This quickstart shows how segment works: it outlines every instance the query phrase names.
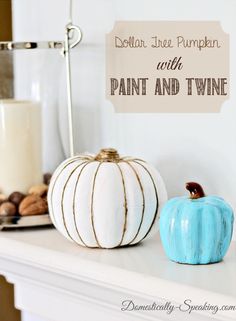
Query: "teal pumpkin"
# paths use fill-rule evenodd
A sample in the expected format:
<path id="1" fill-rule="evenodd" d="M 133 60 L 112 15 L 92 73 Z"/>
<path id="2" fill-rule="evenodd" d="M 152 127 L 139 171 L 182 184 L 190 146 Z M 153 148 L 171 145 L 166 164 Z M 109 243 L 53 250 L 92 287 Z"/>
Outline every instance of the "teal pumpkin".
<path id="1" fill-rule="evenodd" d="M 194 264 L 205 264 L 218 262 L 222 260 L 226 253 L 230 244 L 232 236 L 234 216 L 232 208 L 222 198 L 215 196 L 205 196 L 202 187 L 196 183 L 187 183 L 186 188 L 190 193 L 190 197 L 177 197 L 168 201 L 163 208 L 160 219 L 160 234 L 163 246 L 167 256 L 172 260 L 179 263 Z"/>

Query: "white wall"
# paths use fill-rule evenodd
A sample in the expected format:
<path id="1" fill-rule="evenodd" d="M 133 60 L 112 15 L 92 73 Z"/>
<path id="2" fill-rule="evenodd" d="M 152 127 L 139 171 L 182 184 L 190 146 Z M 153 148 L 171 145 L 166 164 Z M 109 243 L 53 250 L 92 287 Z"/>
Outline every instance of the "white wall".
<path id="1" fill-rule="evenodd" d="M 184 194 L 184 182 L 191 180 L 199 181 L 204 187 L 207 193 L 219 194 L 229 201 L 236 210 L 236 104 L 236 65 L 233 59 L 236 55 L 236 38 L 232 31 L 236 29 L 236 21 L 235 16 L 236 2 L 231 0 L 99 0 L 74 0 L 74 22 L 80 25 L 84 33 L 83 42 L 78 51 L 73 54 L 73 71 L 77 150 L 82 151 L 87 150 L 95 152 L 101 147 L 110 146 L 117 147 L 121 153 L 142 157 L 153 163 L 158 168 L 166 182 L 169 197 Z M 105 98 L 105 50 L 104 46 L 105 34 L 111 30 L 115 20 L 220 20 L 225 31 L 229 32 L 231 37 L 231 99 L 225 103 L 221 113 L 216 115 L 205 114 L 115 114 L 113 107 Z M 39 40 L 61 39 L 65 36 L 63 28 L 67 20 L 68 12 L 67 8 L 68 0 L 13 0 L 14 18 L 14 36 L 16 40 L 34 39 Z M 60 115 L 65 145 L 66 139 L 66 131 L 64 127 L 65 107 L 65 98 L 62 90 L 61 97 Z"/>

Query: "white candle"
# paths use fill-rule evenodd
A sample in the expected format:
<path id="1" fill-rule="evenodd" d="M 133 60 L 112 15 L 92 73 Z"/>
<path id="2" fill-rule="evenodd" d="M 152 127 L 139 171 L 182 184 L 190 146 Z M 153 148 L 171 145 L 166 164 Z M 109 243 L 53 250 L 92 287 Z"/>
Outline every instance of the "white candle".
<path id="1" fill-rule="evenodd" d="M 0 100 L 0 193 L 7 195 L 15 191 L 19 191 L 26 194 L 31 186 L 42 182 L 42 159 L 41 126 L 41 109 L 39 103 L 29 101 L 7 100 Z"/>

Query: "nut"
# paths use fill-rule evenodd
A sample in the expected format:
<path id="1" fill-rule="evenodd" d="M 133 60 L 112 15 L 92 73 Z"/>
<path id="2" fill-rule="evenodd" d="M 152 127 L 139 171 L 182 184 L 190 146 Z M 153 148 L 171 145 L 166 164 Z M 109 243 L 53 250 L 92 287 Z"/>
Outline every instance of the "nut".
<path id="1" fill-rule="evenodd" d="M 0 209 L 0 216 L 12 216 L 16 215 L 16 207 L 13 203 L 9 202 L 5 202 L 1 204 Z"/>
<path id="2" fill-rule="evenodd" d="M 4 194 L 0 194 L 0 204 L 1 204 L 7 200 L 7 198 Z"/>
<path id="3" fill-rule="evenodd" d="M 44 180 L 44 184 L 49 185 L 52 175 L 49 173 L 45 173 L 43 177 Z"/>
<path id="4" fill-rule="evenodd" d="M 10 202 L 15 204 L 17 208 L 19 205 L 25 197 L 25 195 L 20 192 L 14 192 L 12 193 L 11 193 L 9 197 L 8 198 L 8 199 Z"/>
<path id="5" fill-rule="evenodd" d="M 20 215 L 25 216 L 29 215 L 33 215 L 46 214 L 48 210 L 48 208 L 47 201 L 39 196 L 39 195 L 32 194 L 25 197 L 21 203 L 20 202 L 19 211 Z"/>
<path id="6" fill-rule="evenodd" d="M 40 196 L 44 196 L 46 195 L 48 190 L 48 186 L 45 184 L 41 184 L 33 186 L 29 189 L 29 192 L 27 193 Z"/>

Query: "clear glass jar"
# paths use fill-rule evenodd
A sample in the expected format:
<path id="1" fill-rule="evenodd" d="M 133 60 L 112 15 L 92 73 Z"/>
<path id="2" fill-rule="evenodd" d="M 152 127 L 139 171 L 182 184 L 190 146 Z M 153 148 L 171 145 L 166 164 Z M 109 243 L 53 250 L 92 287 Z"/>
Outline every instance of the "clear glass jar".
<path id="1" fill-rule="evenodd" d="M 60 77 L 64 60 L 60 52 L 63 47 L 63 42 L 27 42 L 23 43 L 1 42 L 0 45 L 0 156 L 0 193 L 9 194 L 15 191 L 26 193 L 31 186 L 42 182 L 44 172 L 52 172 L 59 163 L 65 158 L 61 142 L 58 121 L 58 113 Z"/>

